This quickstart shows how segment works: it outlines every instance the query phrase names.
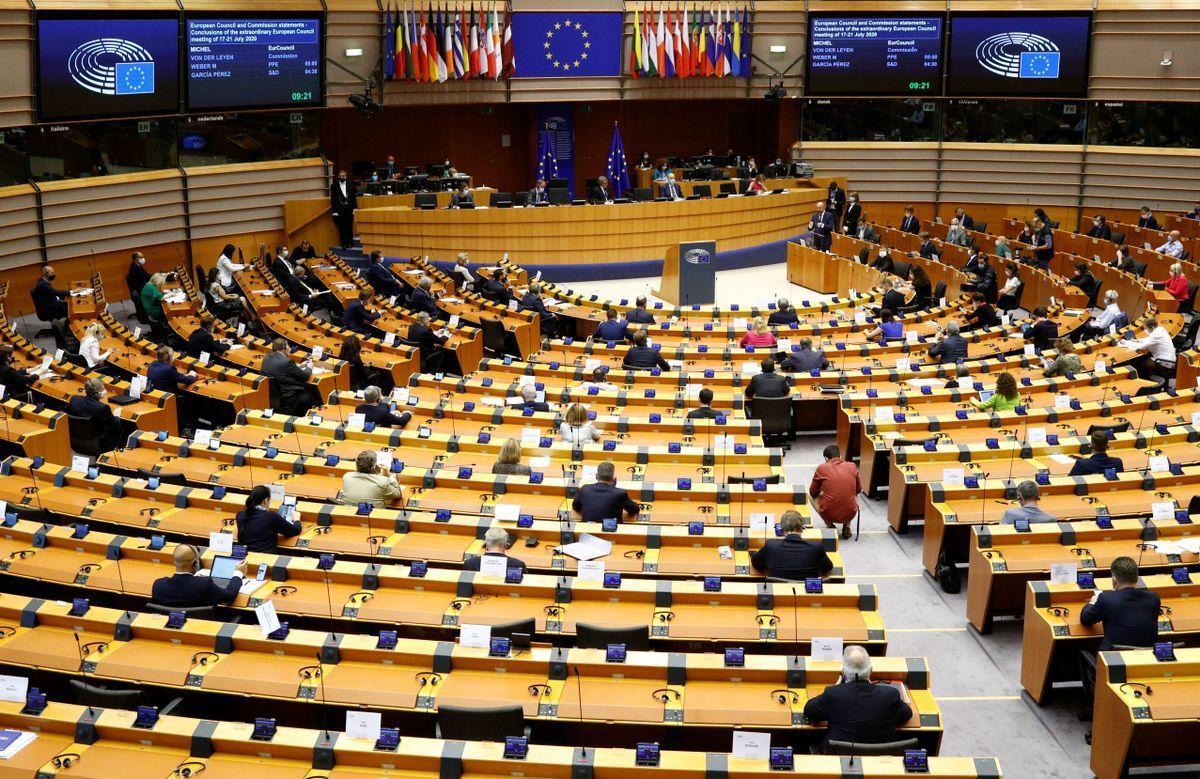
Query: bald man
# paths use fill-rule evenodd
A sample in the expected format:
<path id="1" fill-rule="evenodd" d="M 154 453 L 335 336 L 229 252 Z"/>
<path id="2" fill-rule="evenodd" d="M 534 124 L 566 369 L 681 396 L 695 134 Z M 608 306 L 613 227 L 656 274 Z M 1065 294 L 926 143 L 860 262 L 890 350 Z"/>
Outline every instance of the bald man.
<path id="1" fill-rule="evenodd" d="M 161 606 L 184 608 L 214 606 L 232 602 L 239 593 L 243 581 L 242 576 L 233 576 L 223 588 L 209 576 L 196 576 L 197 572 L 201 569 L 198 549 L 192 545 L 180 543 L 176 546 L 173 557 L 175 572 L 172 576 L 160 578 L 153 583 L 151 602 Z M 238 572 L 244 576 L 247 564 L 242 559 L 237 566 Z"/>

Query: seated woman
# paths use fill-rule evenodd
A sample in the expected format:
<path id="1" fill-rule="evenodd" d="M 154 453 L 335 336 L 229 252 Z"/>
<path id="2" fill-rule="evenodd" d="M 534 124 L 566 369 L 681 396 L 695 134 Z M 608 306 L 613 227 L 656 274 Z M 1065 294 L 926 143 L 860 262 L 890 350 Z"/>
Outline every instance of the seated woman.
<path id="1" fill-rule="evenodd" d="M 580 446 L 600 440 L 601 432 L 588 418 L 587 411 L 583 405 L 575 403 L 568 410 L 564 422 L 560 425 L 559 432 L 560 436 L 565 443 Z"/>
<path id="2" fill-rule="evenodd" d="M 531 467 L 520 462 L 522 454 L 521 444 L 516 439 L 508 438 L 502 445 L 498 460 L 493 466 L 492 474 L 527 476 L 531 475 Z"/>
<path id="3" fill-rule="evenodd" d="M 1169 267 L 1169 277 L 1163 282 L 1149 282 L 1148 286 L 1152 288 L 1162 287 L 1181 303 L 1187 301 L 1189 297 L 1189 282 L 1184 274 L 1181 263 L 1176 262 Z"/>
<path id="4" fill-rule="evenodd" d="M 351 334 L 344 339 L 339 350 L 338 359 L 348 363 L 350 386 L 351 390 L 361 390 L 373 385 L 379 387 L 382 392 L 389 393 L 394 386 L 394 381 L 390 372 L 376 369 L 366 366 L 362 357 L 362 342 L 358 335 Z"/>
<path id="5" fill-rule="evenodd" d="M 759 193 L 766 192 L 767 188 L 765 184 L 765 180 L 762 174 L 758 174 L 748 185 L 746 191 L 748 193 Z"/>
<path id="6" fill-rule="evenodd" d="M 1082 368 L 1080 359 L 1074 352 L 1074 345 L 1069 338 L 1061 337 L 1054 342 L 1054 347 L 1057 353 L 1053 361 L 1045 360 L 1044 377 L 1066 376 L 1080 372 Z"/>
<path id="7" fill-rule="evenodd" d="M 877 326 L 863 333 L 869 342 L 881 338 L 888 340 L 896 340 L 903 337 L 903 323 L 898 320 L 890 309 L 885 308 L 880 310 L 879 315 L 880 322 Z"/>
<path id="8" fill-rule="evenodd" d="M 990 410 L 994 412 L 1000 412 L 1010 410 L 1019 405 L 1019 396 L 1015 379 L 1009 372 L 1002 372 L 997 377 L 995 390 L 987 400 L 972 399 L 972 403 L 977 410 Z"/>
<path id="9" fill-rule="evenodd" d="M 752 325 L 752 329 L 745 333 L 739 342 L 740 348 L 766 346 L 776 346 L 777 340 L 773 333 L 768 330 L 767 323 L 763 317 L 759 316 L 754 319 Z"/>
<path id="10" fill-rule="evenodd" d="M 246 322 L 255 322 L 256 318 L 246 299 L 229 291 L 220 284 L 218 271 L 215 267 L 208 273 L 208 289 L 211 313 L 216 317 L 228 322 L 244 315 Z"/>
<path id="11" fill-rule="evenodd" d="M 1136 262 L 1134 261 L 1128 248 L 1124 246 L 1118 246 L 1115 251 L 1113 260 L 1108 263 L 1108 266 L 1136 276 L 1138 268 Z"/>
<path id="12" fill-rule="evenodd" d="M 1096 280 L 1094 274 L 1090 271 L 1086 262 L 1079 262 L 1074 265 L 1075 275 L 1069 279 L 1069 283 L 1077 287 L 1088 294 L 1095 284 Z"/>
<path id="13" fill-rule="evenodd" d="M 1004 285 L 1000 288 L 997 302 L 997 306 L 1000 310 L 1009 311 L 1017 307 L 1017 294 L 1022 282 L 1017 265 L 1012 262 L 1006 262 L 1004 270 L 1005 278 Z"/>

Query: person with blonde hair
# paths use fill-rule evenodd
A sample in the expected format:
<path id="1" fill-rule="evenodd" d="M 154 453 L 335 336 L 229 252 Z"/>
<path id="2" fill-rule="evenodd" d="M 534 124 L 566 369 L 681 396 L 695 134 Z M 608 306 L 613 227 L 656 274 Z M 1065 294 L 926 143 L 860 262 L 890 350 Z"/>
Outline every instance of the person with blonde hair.
<path id="1" fill-rule="evenodd" d="M 162 273 L 154 273 L 143 287 L 140 293 L 143 310 L 153 323 L 161 323 L 164 318 L 162 303 L 164 295 L 162 289 L 166 282 L 166 276 Z"/>
<path id="2" fill-rule="evenodd" d="M 565 421 L 560 425 L 559 432 L 563 442 L 579 446 L 597 441 L 601 438 L 601 432 L 588 417 L 588 412 L 583 405 L 576 403 L 571 405 L 566 414 Z"/>
<path id="3" fill-rule="evenodd" d="M 760 316 L 754 318 L 751 329 L 743 335 L 739 342 L 741 348 L 765 346 L 776 346 L 777 340 L 773 333 L 769 331 L 766 319 Z"/>
<path id="4" fill-rule="evenodd" d="M 521 463 L 522 449 L 520 442 L 512 437 L 505 440 L 502 445 L 498 460 L 493 466 L 492 474 L 528 476 L 532 473 L 529 465 Z"/>
<path id="5" fill-rule="evenodd" d="M 84 335 L 80 342 L 80 354 L 89 369 L 98 370 L 103 370 L 105 361 L 111 354 L 111 350 L 100 352 L 100 342 L 105 330 L 103 324 L 98 321 L 90 324 L 85 328 Z"/>
<path id="6" fill-rule="evenodd" d="M 1181 303 L 1188 301 L 1190 284 L 1183 272 L 1182 263 L 1176 262 L 1169 267 L 1169 277 L 1164 281 L 1147 283 L 1150 288 L 1162 287 Z"/>

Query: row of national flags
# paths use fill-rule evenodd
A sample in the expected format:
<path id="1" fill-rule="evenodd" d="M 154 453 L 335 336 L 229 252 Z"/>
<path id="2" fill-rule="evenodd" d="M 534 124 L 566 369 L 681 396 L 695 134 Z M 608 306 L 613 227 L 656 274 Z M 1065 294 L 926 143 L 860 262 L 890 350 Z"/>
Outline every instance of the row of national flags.
<path id="1" fill-rule="evenodd" d="M 517 72 L 513 50 L 511 12 L 505 10 L 502 15 L 493 4 L 490 10 L 482 4 L 477 11 L 473 2 L 470 6 L 431 5 L 420 7 L 408 2 L 393 3 L 388 1 L 385 13 L 385 49 L 384 66 L 386 79 L 428 82 L 444 82 L 450 79 L 492 79 L 509 78 Z"/>
<path id="2" fill-rule="evenodd" d="M 635 78 L 750 77 L 751 22 L 748 9 L 715 6 L 707 10 L 676 6 L 664 9 L 660 3 L 656 13 L 649 3 L 645 9 L 635 9 L 633 38 L 628 73 Z"/>

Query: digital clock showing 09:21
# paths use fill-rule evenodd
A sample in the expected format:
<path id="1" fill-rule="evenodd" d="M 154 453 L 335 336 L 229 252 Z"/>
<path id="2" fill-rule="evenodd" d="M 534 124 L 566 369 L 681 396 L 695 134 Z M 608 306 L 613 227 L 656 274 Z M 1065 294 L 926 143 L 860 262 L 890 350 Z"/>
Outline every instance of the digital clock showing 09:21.
<path id="1" fill-rule="evenodd" d="M 931 81 L 910 81 L 908 84 L 909 91 L 927 93 L 934 87 Z"/>
<path id="2" fill-rule="evenodd" d="M 313 93 L 310 91 L 296 91 L 291 93 L 291 100 L 294 102 L 310 102 L 313 98 Z"/>

